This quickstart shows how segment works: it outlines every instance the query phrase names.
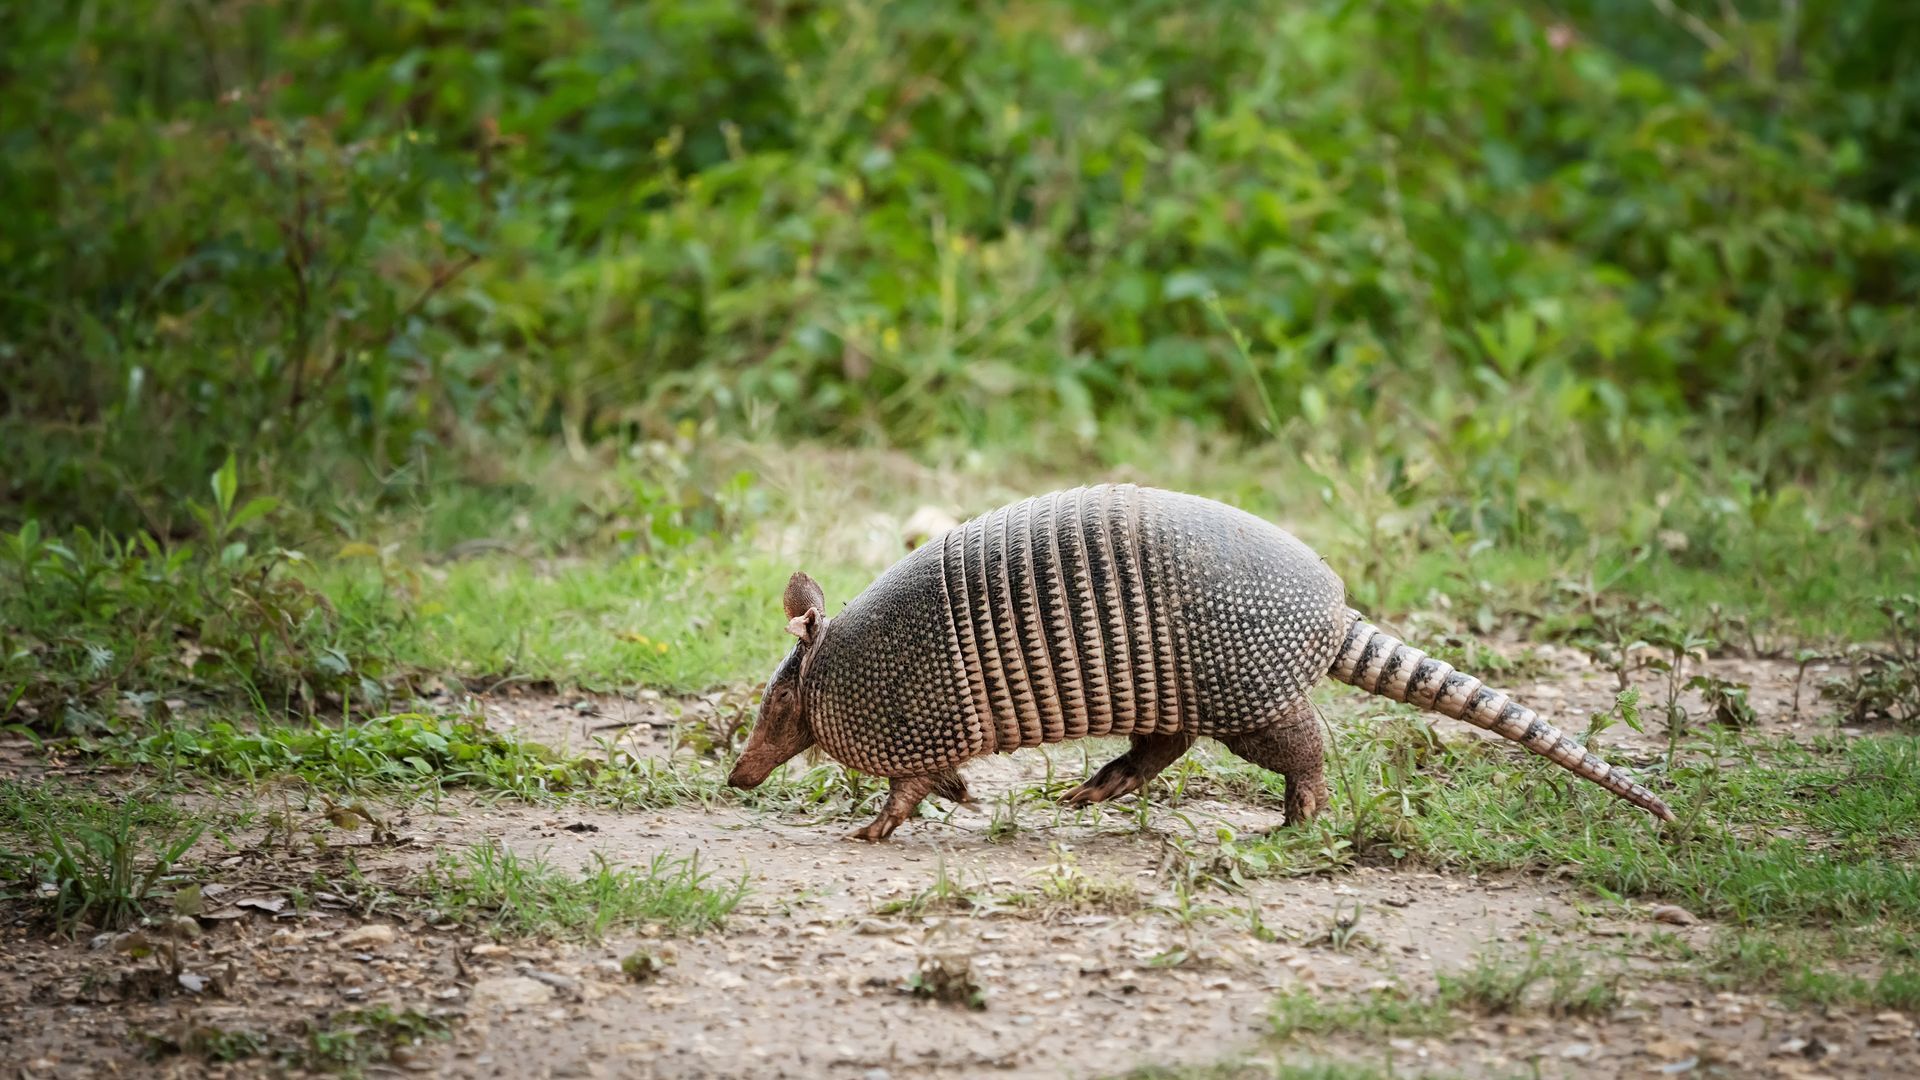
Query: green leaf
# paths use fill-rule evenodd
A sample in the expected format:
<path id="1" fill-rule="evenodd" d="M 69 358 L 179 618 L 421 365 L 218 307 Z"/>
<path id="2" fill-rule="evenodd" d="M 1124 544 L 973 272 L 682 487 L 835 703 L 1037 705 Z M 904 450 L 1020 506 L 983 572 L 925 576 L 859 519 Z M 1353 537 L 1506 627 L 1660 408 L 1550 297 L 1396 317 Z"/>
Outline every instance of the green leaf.
<path id="1" fill-rule="evenodd" d="M 216 506 L 222 519 L 227 519 L 231 511 L 237 491 L 237 465 L 234 455 L 230 452 L 222 466 L 210 477 L 210 486 L 215 496 Z"/>
<path id="2" fill-rule="evenodd" d="M 269 496 L 261 496 L 251 500 L 235 513 L 228 523 L 229 530 L 235 530 L 270 513 L 278 507 L 279 499 Z"/>

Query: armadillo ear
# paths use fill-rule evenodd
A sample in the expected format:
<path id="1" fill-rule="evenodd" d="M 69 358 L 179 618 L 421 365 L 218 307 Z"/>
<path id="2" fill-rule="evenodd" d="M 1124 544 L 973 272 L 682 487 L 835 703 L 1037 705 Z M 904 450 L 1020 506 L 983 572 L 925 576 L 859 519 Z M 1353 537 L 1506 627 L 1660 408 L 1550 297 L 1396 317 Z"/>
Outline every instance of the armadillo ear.
<path id="1" fill-rule="evenodd" d="M 800 619 L 811 610 L 817 613 L 825 609 L 824 595 L 819 585 L 803 572 L 796 572 L 791 577 L 784 592 L 783 603 L 785 613 L 790 620 Z"/>
<path id="2" fill-rule="evenodd" d="M 818 608 L 809 608 L 804 614 L 788 619 L 787 631 L 799 638 L 802 643 L 811 645 L 817 633 L 821 616 Z"/>

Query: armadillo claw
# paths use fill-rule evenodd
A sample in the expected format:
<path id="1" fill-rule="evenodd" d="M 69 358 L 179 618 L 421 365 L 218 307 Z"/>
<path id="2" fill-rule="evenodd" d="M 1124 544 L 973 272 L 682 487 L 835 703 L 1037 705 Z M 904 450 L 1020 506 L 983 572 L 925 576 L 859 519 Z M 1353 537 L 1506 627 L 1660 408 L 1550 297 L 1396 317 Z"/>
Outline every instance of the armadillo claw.
<path id="1" fill-rule="evenodd" d="M 886 816 L 882 816 L 860 829 L 848 835 L 847 839 L 866 842 L 879 842 L 884 840 L 897 828 L 897 823 L 891 820 Z"/>
<path id="2" fill-rule="evenodd" d="M 1097 776 L 1065 794 L 1062 801 L 1067 805 L 1076 806 L 1108 801 L 1136 791 L 1142 786 L 1139 776 L 1127 773 L 1108 776 Z"/>

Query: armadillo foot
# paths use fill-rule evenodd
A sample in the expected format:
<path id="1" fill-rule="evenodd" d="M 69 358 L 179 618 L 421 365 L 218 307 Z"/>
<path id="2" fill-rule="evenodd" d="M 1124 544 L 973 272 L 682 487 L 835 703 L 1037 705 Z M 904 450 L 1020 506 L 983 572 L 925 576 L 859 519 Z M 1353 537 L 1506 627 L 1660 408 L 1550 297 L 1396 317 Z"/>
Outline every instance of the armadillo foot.
<path id="1" fill-rule="evenodd" d="M 1302 824 L 1316 816 L 1330 804 L 1330 792 L 1323 772 L 1317 769 L 1309 773 L 1299 772 L 1284 774 L 1285 784 L 1285 825 L 1292 826 Z"/>
<path id="2" fill-rule="evenodd" d="M 1273 719 L 1264 727 L 1219 739 L 1236 755 L 1263 768 L 1282 774 L 1285 780 L 1285 809 L 1287 826 L 1297 825 L 1311 819 L 1329 806 L 1329 793 L 1323 766 L 1323 738 L 1310 702 L 1303 696 L 1276 709 Z"/>
<path id="3" fill-rule="evenodd" d="M 870 842 L 876 842 L 886 839 L 902 824 L 913 816 L 920 802 L 942 785 L 949 774 L 955 783 L 959 783 L 958 773 L 948 769 L 947 773 L 930 776 L 894 778 L 889 781 L 890 788 L 888 797 L 879 816 L 871 823 L 849 835 L 848 839 Z M 960 791 L 964 795 L 964 784 Z"/>
<path id="4" fill-rule="evenodd" d="M 1083 805 L 1111 800 L 1138 790 L 1172 763 L 1192 745 L 1194 736 L 1182 734 L 1133 736 L 1131 750 L 1103 766 L 1094 776 L 1065 795 L 1062 800 L 1069 805 Z"/>

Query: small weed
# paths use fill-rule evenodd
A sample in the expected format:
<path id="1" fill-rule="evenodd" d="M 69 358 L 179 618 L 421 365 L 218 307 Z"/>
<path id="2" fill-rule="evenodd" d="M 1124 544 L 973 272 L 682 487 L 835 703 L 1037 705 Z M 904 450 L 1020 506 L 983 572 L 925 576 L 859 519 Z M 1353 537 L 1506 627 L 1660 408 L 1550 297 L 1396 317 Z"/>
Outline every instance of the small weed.
<path id="1" fill-rule="evenodd" d="M 616 868 L 596 853 L 594 866 L 577 878 L 564 875 L 540 859 L 524 859 L 491 841 L 458 855 L 443 855 L 426 873 L 415 889 L 425 905 L 447 917 L 479 925 L 502 937 L 554 937 L 598 941 L 611 929 L 653 924 L 675 933 L 694 933 L 721 927 L 748 892 L 747 877 L 719 887 L 710 886 L 711 874 L 699 868 L 697 857 L 678 859 L 659 853 L 644 869 Z"/>
<path id="2" fill-rule="evenodd" d="M 1589 723 L 1583 742 L 1587 749 L 1597 754 L 1601 752 L 1600 737 L 1617 722 L 1622 723 L 1636 732 L 1644 731 L 1639 714 L 1639 690 L 1631 688 L 1617 691 L 1612 705 L 1607 711 L 1590 714 Z"/>
<path id="3" fill-rule="evenodd" d="M 1692 677 L 1686 686 L 1701 693 L 1714 723 L 1731 728 L 1744 728 L 1752 726 L 1756 720 L 1756 715 L 1748 700 L 1749 688 L 1746 684 L 1738 683 L 1703 674 Z"/>
<path id="4" fill-rule="evenodd" d="M 904 915 L 912 917 L 941 912 L 966 913 L 992 904 L 992 899 L 984 888 L 968 889 L 957 875 L 950 874 L 943 855 L 937 858 L 934 879 L 927 887 L 906 897 L 886 901 L 876 906 L 874 912 L 880 915 Z"/>
<path id="5" fill-rule="evenodd" d="M 1034 874 L 1036 882 L 1034 889 L 996 898 L 996 903 L 1037 912 L 1089 911 L 1115 913 L 1136 911 L 1142 903 L 1138 890 L 1131 882 L 1090 876 L 1080 869 L 1072 855 L 1056 849 L 1054 863 Z"/>
<path id="6" fill-rule="evenodd" d="M 1821 694 L 1838 704 L 1850 725 L 1881 721 L 1909 728 L 1920 727 L 1920 597 L 1905 595 L 1880 598 L 1879 607 L 1888 620 L 1891 645 L 1886 652 L 1873 652 L 1857 648 L 1849 652 L 1850 668 L 1846 677 L 1826 681 Z"/>
<path id="7" fill-rule="evenodd" d="M 662 953 L 642 949 L 638 949 L 623 957 L 620 963 L 622 974 L 630 981 L 636 983 L 650 982 L 661 976 L 672 961 Z"/>
<path id="8" fill-rule="evenodd" d="M 1373 940 L 1359 929 L 1365 910 L 1363 905 L 1356 904 L 1349 913 L 1337 902 L 1328 928 L 1306 942 L 1308 946 L 1324 945 L 1335 952 L 1344 954 L 1356 948 L 1374 949 L 1378 947 Z"/>
<path id="9" fill-rule="evenodd" d="M 928 955 L 920 958 L 902 989 L 914 997 L 963 1006 L 971 1010 L 980 1011 L 986 1008 L 985 992 L 974 979 L 969 959 L 963 955 Z"/>

